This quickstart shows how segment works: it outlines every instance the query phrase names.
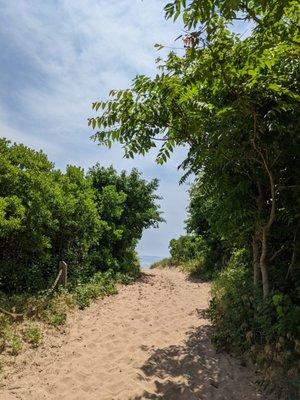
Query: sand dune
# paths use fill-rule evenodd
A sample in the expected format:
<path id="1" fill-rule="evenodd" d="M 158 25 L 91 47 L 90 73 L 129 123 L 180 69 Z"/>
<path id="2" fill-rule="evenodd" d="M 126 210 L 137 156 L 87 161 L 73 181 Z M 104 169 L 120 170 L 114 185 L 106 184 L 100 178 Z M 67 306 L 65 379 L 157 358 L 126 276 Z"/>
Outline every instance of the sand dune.
<path id="1" fill-rule="evenodd" d="M 44 344 L 36 350 L 30 350 L 19 356 L 13 371 L 9 371 L 5 384 L 0 390 L 0 400 L 40 400 L 44 399 L 67 400 L 139 400 L 143 399 L 186 400 L 240 400 L 264 399 L 255 389 L 251 372 L 230 356 L 215 353 L 208 336 L 211 326 L 205 314 L 209 299 L 209 284 L 189 281 L 184 274 L 176 270 L 156 270 L 146 273 L 141 280 L 132 285 L 121 288 L 118 295 L 95 302 L 90 308 L 83 311 L 77 311 L 69 321 L 65 333 L 47 336 Z"/>

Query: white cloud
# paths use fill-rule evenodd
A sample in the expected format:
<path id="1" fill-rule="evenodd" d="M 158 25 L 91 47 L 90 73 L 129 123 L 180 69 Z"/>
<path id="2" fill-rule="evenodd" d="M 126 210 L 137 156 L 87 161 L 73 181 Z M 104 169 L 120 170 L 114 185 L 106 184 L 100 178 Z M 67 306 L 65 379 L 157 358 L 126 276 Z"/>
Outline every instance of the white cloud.
<path id="1" fill-rule="evenodd" d="M 106 165 L 112 164 L 118 169 L 129 169 L 135 166 L 142 170 L 147 178 L 156 176 L 161 177 L 161 190 L 165 198 L 162 204 L 168 223 L 159 230 L 146 232 L 139 249 L 147 254 L 166 255 L 169 238 L 182 232 L 186 200 L 185 188 L 177 185 L 180 175 L 176 169 L 184 154 L 184 150 L 178 150 L 172 160 L 163 167 L 155 166 L 153 154 L 130 161 L 124 159 L 120 146 L 116 145 L 110 150 L 99 147 L 88 139 L 92 132 L 87 126 L 87 119 L 91 114 L 91 103 L 97 99 L 105 98 L 109 90 L 128 87 L 136 73 L 153 74 L 155 70 L 154 59 L 159 55 L 153 47 L 156 42 L 170 43 L 178 34 L 178 26 L 164 20 L 163 10 L 164 0 L 148 0 L 143 2 L 139 0 L 66 0 L 56 1 L 20 0 L 16 2 L 0 1 L 1 10 L 0 21 L 0 36 L 8 48 L 7 55 L 8 63 L 1 67 L 15 87 L 13 94 L 13 104 L 6 102 L 6 95 L 0 100 L 1 134 L 30 146 L 43 149 L 56 164 L 62 168 L 69 163 L 81 165 L 87 168 L 96 162 Z M 19 75 L 20 70 L 25 72 L 20 81 L 15 81 Z M 22 64 L 16 65 L 19 56 L 22 60 Z"/>
<path id="2" fill-rule="evenodd" d="M 45 140 L 41 137 L 31 134 L 26 131 L 22 131 L 18 128 L 14 128 L 6 118 L 0 103 L 0 137 L 4 137 L 8 139 L 12 142 L 20 143 L 21 142 L 37 150 L 44 149 L 42 148 L 47 148 L 48 152 L 59 154 L 60 150 L 59 146 L 54 143 L 50 143 L 49 141 Z"/>

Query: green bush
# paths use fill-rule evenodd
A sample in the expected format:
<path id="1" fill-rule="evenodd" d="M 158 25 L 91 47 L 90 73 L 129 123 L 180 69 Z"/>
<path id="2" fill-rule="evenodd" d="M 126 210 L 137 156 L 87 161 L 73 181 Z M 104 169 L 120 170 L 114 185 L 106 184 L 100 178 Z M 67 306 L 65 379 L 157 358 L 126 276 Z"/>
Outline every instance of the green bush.
<path id="1" fill-rule="evenodd" d="M 218 241 L 199 235 L 185 235 L 187 236 L 182 236 L 177 239 L 172 239 L 169 245 L 171 257 L 170 264 L 180 266 L 183 271 L 204 280 L 210 280 L 215 276 L 216 272 L 222 268 L 220 249 L 220 245 L 216 245 Z"/>
<path id="2" fill-rule="evenodd" d="M 18 355 L 22 349 L 22 344 L 21 339 L 17 336 L 13 336 L 11 339 L 9 345 L 10 343 L 11 351 L 12 355 Z"/>
<path id="3" fill-rule="evenodd" d="M 105 295 L 109 295 L 116 294 L 117 292 L 116 284 L 115 283 L 116 281 L 112 271 L 108 271 L 104 273 L 97 272 L 89 282 L 81 284 L 75 287 L 74 292 L 74 296 L 78 305 L 81 310 L 89 306 L 92 300 L 94 300 Z"/>
<path id="4" fill-rule="evenodd" d="M 159 183 L 155 179 L 149 182 L 141 178 L 141 174 L 135 169 L 129 173 L 124 172 L 118 173 L 112 168 L 104 168 L 97 165 L 86 174 L 81 168 L 68 165 L 65 172 L 56 170 L 45 154 L 31 149 L 21 144 L 12 144 L 5 139 L 0 139 L 1 162 L 0 167 L 0 290 L 7 293 L 37 293 L 50 287 L 57 274 L 57 267 L 60 260 L 66 261 L 69 265 L 68 276 L 71 285 L 88 281 L 98 271 L 105 271 L 110 269 L 128 274 L 137 275 L 137 259 L 135 249 L 144 229 L 157 225 L 162 220 L 156 201 L 158 197 L 155 193 Z"/>
<path id="5" fill-rule="evenodd" d="M 222 347 L 231 348 L 234 344 L 241 353 L 245 349 L 244 346 L 249 347 L 249 342 L 240 339 L 244 338 L 249 329 L 252 319 L 253 309 L 249 307 L 249 303 L 253 303 L 254 299 L 254 290 L 250 278 L 248 269 L 243 259 L 243 251 L 234 254 L 228 267 L 219 274 L 212 287 L 212 300 L 210 308 L 211 317 L 217 327 L 219 326 L 222 328 L 216 330 L 215 337 L 217 344 L 222 344 Z"/>
<path id="6" fill-rule="evenodd" d="M 87 256 L 88 252 L 99 236 L 100 220 L 94 200 L 95 196 L 90 180 L 86 179 L 83 170 L 77 167 L 68 166 L 65 174 L 55 169 L 44 153 L 35 151 L 22 145 L 12 144 L 4 139 L 0 139 L 1 158 L 0 177 L 0 289 L 8 293 L 17 292 L 23 292 L 32 293 L 47 288 L 56 275 L 58 260 L 64 260 L 77 266 Z M 74 270 L 70 269 L 70 279 Z"/>
<path id="7" fill-rule="evenodd" d="M 169 267 L 174 266 L 174 263 L 171 258 L 165 258 L 163 259 L 153 263 L 150 267 L 150 269 L 161 268 L 165 268 Z"/>
<path id="8" fill-rule="evenodd" d="M 211 278 L 211 271 L 206 270 L 206 268 L 205 261 L 203 257 L 201 259 L 200 257 L 196 259 L 192 259 L 188 261 L 183 262 L 180 266 L 181 270 L 186 273 L 194 277 L 199 278 L 203 280 L 210 280 Z"/>
<path id="9" fill-rule="evenodd" d="M 190 236 L 182 236 L 177 239 L 172 239 L 169 245 L 172 262 L 176 265 L 178 265 L 182 263 L 196 258 L 203 255 L 207 250 L 205 242 L 201 236 Z"/>
<path id="10" fill-rule="evenodd" d="M 12 355 L 17 355 L 22 349 L 22 342 L 19 336 L 13 332 L 13 331 L 9 325 L 7 325 L 1 330 L 2 344 L 3 351 L 7 345 L 10 349 Z"/>
<path id="11" fill-rule="evenodd" d="M 256 364 L 258 368 L 262 370 L 266 379 L 266 387 L 268 383 L 284 396 L 293 396 L 296 392 L 297 372 L 300 349 L 299 345 L 300 308 L 292 302 L 290 297 L 279 292 L 275 292 L 267 298 L 263 299 L 259 289 L 254 287 L 251 278 L 251 274 L 247 262 L 247 254 L 243 249 L 234 253 L 227 269 L 221 272 L 213 284 L 212 293 L 212 299 L 210 307 L 210 315 L 215 327 L 213 338 L 218 348 L 233 352 Z"/>
<path id="12" fill-rule="evenodd" d="M 24 332 L 24 336 L 25 340 L 35 346 L 39 345 L 41 342 L 43 338 L 43 334 L 41 329 L 39 326 L 32 324 L 31 324 L 27 326 Z"/>
<path id="13" fill-rule="evenodd" d="M 132 275 L 138 276 L 137 265 L 137 256 L 135 250 L 137 244 L 142 236 L 143 230 L 152 227 L 157 227 L 159 222 L 163 221 L 160 215 L 159 206 L 155 203 L 159 198 L 155 193 L 158 186 L 158 181 L 154 179 L 148 182 L 141 178 L 141 175 L 135 168 L 129 173 L 122 171 L 119 175 L 113 167 L 108 168 L 104 168 L 97 164 L 89 170 L 88 175 L 92 182 L 93 187 L 97 194 L 96 199 L 96 203 L 101 215 L 102 223 L 101 225 L 102 231 L 97 243 L 93 248 L 91 255 L 92 264 L 96 266 L 96 270 L 104 271 L 110 269 Z"/>
<path id="14" fill-rule="evenodd" d="M 48 321 L 51 325 L 56 326 L 64 325 L 66 321 L 67 317 L 67 314 L 65 313 L 57 313 L 59 314 L 54 314 L 50 316 L 49 315 Z"/>

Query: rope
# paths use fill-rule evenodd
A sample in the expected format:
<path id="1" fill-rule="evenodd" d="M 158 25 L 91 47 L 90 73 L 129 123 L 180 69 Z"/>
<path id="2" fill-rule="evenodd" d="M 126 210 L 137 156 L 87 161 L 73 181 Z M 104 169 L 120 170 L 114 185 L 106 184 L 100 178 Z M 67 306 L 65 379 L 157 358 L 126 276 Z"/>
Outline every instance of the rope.
<path id="1" fill-rule="evenodd" d="M 50 289 L 48 290 L 51 292 L 53 291 L 57 284 L 62 274 L 62 270 L 61 268 L 54 283 Z"/>

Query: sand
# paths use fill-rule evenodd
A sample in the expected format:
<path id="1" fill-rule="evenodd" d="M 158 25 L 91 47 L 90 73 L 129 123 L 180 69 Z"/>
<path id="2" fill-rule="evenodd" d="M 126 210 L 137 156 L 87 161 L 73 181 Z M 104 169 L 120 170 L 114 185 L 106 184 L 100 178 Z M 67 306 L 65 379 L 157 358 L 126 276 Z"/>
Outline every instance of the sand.
<path id="1" fill-rule="evenodd" d="M 51 334 L 45 337 L 44 344 L 36 349 L 30 349 L 18 356 L 15 364 L 4 381 L 4 385 L 0 389 L 0 400 L 40 400 L 44 399 L 67 400 L 138 400 L 142 399 L 187 400 L 242 400 L 263 399 L 254 386 L 255 375 L 236 360 L 225 354 L 216 353 L 209 339 L 209 333 L 212 328 L 206 316 L 206 311 L 210 296 L 210 284 L 190 280 L 180 271 L 173 269 L 148 271 L 137 283 L 121 287 L 117 295 L 96 302 L 86 310 L 75 312 L 70 319 L 64 333 Z"/>

